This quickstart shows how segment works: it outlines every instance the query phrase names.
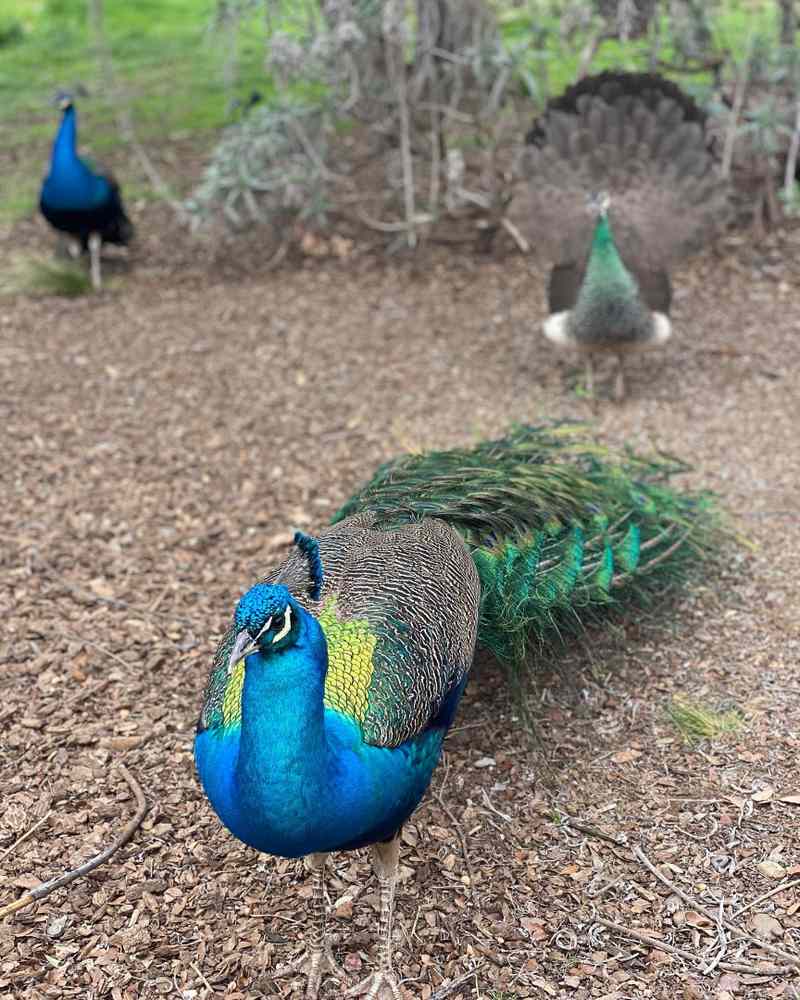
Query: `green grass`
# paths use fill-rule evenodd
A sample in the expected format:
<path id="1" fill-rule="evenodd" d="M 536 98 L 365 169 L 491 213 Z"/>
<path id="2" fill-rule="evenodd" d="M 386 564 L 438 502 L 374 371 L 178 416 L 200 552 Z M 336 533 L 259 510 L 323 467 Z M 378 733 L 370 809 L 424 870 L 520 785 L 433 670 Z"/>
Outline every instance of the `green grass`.
<path id="1" fill-rule="evenodd" d="M 91 293 L 92 288 L 88 269 L 82 261 L 52 260 L 19 257 L 9 261 L 0 276 L 0 294 L 10 295 L 23 294 L 32 295 L 59 296 L 73 298 Z"/>
<path id="2" fill-rule="evenodd" d="M 228 122 L 231 97 L 245 97 L 256 88 L 267 99 L 273 90 L 264 70 L 264 16 L 261 4 L 252 8 L 242 20 L 235 42 L 238 59 L 238 78 L 229 90 L 222 81 L 227 49 L 224 31 L 209 29 L 216 0 L 105 0 L 105 27 L 119 81 L 130 102 L 139 137 L 157 154 L 159 142 L 196 137 L 199 149 L 211 148 L 220 128 Z M 113 155 L 121 143 L 110 102 L 100 79 L 85 0 L 16 0 L 0 13 L 0 169 L 4 181 L 0 193 L 0 224 L 34 212 L 38 190 L 59 117 L 51 101 L 57 89 L 83 84 L 91 96 L 80 101 L 80 138 L 82 149 L 99 157 Z M 523 63 L 540 97 L 561 90 L 574 79 L 582 40 L 568 44 L 560 38 L 557 1 L 538 0 L 519 6 L 495 0 L 505 38 L 524 49 Z M 749 32 L 760 31 L 774 36 L 777 5 L 766 0 L 725 0 L 714 20 L 717 46 L 743 53 Z M 618 43 L 605 43 L 591 67 L 643 68 L 647 42 Z M 115 164 L 129 201 L 132 185 L 143 183 L 129 157 Z M 305 4 L 298 1 L 286 18 L 299 20 L 304 16 Z M 536 35 L 545 39 L 545 51 L 536 51 Z M 184 191 L 194 179 L 184 174 L 180 176 Z"/>
<path id="3" fill-rule="evenodd" d="M 744 725 L 744 719 L 738 710 L 717 711 L 701 704 L 682 697 L 676 697 L 667 709 L 667 715 L 688 742 L 712 741 L 726 734 L 739 730 Z"/>
<path id="4" fill-rule="evenodd" d="M 532 0 L 526 5 L 512 7 L 501 0 L 495 0 L 493 5 L 497 10 L 505 39 L 511 43 L 544 34 L 546 45 L 545 51 L 531 50 L 525 60 L 526 66 L 538 84 L 538 89 L 549 94 L 558 93 L 574 82 L 579 65 L 583 40 L 567 42 L 561 38 L 559 9 L 564 5 L 548 0 Z M 717 11 L 710 11 L 709 18 L 715 51 L 729 50 L 737 60 L 746 53 L 749 35 L 761 34 L 773 39 L 778 37 L 778 5 L 768 0 L 723 0 Z M 644 38 L 625 43 L 614 41 L 604 42 L 591 64 L 592 73 L 612 68 L 640 70 L 646 69 L 650 41 Z M 689 89 L 703 93 L 711 84 L 711 74 L 682 75 L 678 80 Z M 675 51 L 665 43 L 659 52 L 665 62 L 675 62 Z M 662 38 L 667 39 L 667 18 L 663 16 L 660 33 Z"/>

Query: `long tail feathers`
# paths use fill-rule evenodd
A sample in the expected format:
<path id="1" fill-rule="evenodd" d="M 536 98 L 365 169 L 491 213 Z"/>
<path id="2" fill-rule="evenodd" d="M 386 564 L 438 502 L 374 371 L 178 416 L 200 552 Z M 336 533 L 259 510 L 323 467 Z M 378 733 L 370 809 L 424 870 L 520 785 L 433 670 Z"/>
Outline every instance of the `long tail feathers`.
<path id="1" fill-rule="evenodd" d="M 715 552 L 723 533 L 710 493 L 677 491 L 668 485 L 669 478 L 687 467 L 669 457 L 641 458 L 629 452 L 616 454 L 592 441 L 580 425 L 555 424 L 541 427 L 520 427 L 504 438 L 467 449 L 406 456 L 386 464 L 335 516 L 334 521 L 363 509 L 377 513 L 379 522 L 389 527 L 425 516 L 440 517 L 458 530 L 471 549 L 482 583 L 479 641 L 516 673 L 532 660 L 531 654 L 566 632 L 577 631 L 609 611 L 663 593 L 685 577 L 687 570 Z"/>

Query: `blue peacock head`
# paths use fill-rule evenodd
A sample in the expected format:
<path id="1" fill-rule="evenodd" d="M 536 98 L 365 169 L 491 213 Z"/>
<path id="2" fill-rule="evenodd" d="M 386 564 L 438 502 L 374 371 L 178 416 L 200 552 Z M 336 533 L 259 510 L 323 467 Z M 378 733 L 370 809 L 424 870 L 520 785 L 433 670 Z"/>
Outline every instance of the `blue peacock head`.
<path id="1" fill-rule="evenodd" d="M 257 650 L 267 656 L 272 656 L 296 644 L 302 631 L 302 622 L 307 613 L 292 597 L 289 590 L 282 584 L 258 583 L 249 589 L 239 600 L 234 616 L 236 636 L 227 664 L 228 675 L 242 658 Z M 310 536 L 297 532 L 293 541 L 307 561 L 309 573 L 309 595 L 314 601 L 319 599 L 323 582 L 323 574 L 318 541 Z"/>
<path id="2" fill-rule="evenodd" d="M 234 617 L 236 637 L 228 662 L 229 674 L 237 662 L 250 653 L 259 650 L 263 655 L 271 656 L 295 644 L 297 640 L 303 612 L 293 600 L 288 589 L 280 584 L 259 583 L 250 588 L 238 602 Z"/>

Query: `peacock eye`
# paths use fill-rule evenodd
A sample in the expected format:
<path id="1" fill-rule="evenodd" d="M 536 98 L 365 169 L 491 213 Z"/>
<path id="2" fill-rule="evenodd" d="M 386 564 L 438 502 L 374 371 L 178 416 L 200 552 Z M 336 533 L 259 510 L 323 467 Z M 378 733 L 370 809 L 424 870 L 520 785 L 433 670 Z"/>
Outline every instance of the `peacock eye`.
<path id="1" fill-rule="evenodd" d="M 273 644 L 284 638 L 289 632 L 291 628 L 291 608 L 288 604 L 284 612 L 280 615 L 275 617 L 273 627 L 277 630 L 272 640 Z"/>

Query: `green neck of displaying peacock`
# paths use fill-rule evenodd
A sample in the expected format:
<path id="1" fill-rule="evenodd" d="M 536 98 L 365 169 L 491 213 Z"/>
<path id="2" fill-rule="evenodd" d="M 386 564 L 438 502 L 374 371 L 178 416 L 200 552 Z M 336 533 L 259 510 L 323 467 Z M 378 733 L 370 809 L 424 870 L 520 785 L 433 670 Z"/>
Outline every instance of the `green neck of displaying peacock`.
<path id="1" fill-rule="evenodd" d="M 596 223 L 591 244 L 584 282 L 587 289 L 613 289 L 616 295 L 623 291 L 632 295 L 638 295 L 638 287 L 635 280 L 624 264 L 616 246 L 610 222 L 606 213 L 601 213 Z"/>

